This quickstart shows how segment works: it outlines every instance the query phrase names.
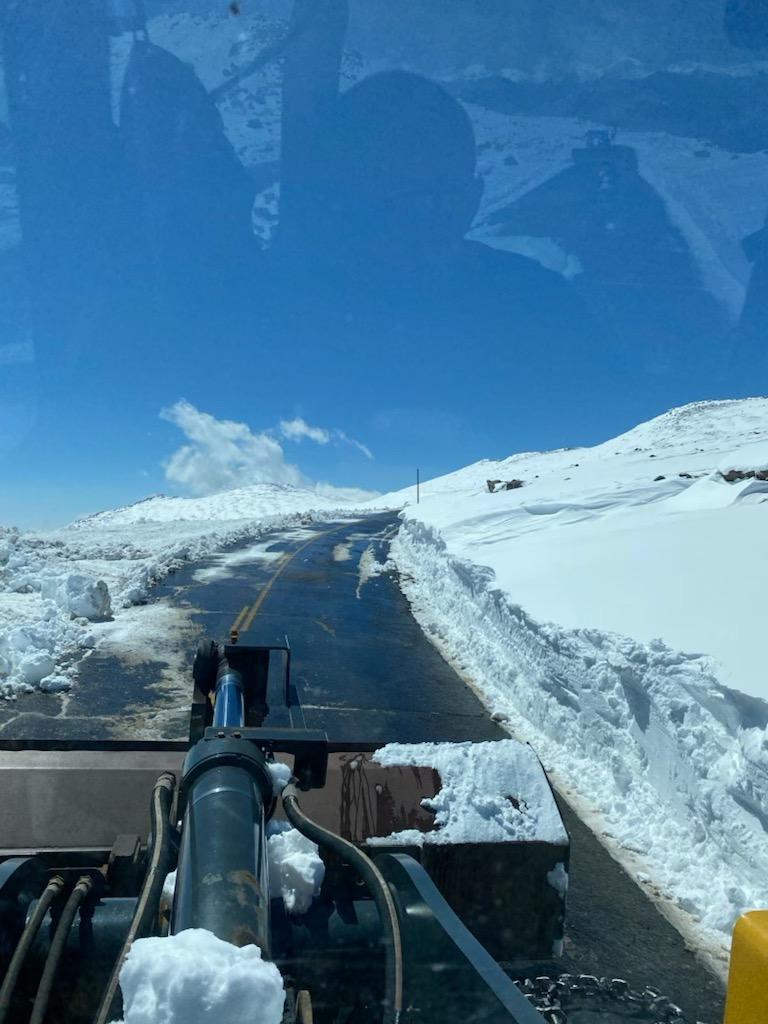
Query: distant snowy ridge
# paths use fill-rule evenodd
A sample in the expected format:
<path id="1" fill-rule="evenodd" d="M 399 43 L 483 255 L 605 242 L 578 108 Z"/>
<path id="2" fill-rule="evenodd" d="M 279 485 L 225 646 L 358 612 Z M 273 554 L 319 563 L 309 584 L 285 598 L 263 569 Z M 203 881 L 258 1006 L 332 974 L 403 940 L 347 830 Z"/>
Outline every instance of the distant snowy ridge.
<path id="1" fill-rule="evenodd" d="M 188 497 L 157 495 L 142 499 L 127 506 L 90 515 L 71 524 L 67 530 L 91 529 L 95 526 L 122 526 L 138 523 L 193 522 L 200 521 L 227 521 L 253 518 L 285 512 L 292 513 L 299 507 L 306 510 L 335 511 L 339 506 L 338 495 L 328 499 L 316 490 L 275 483 L 263 483 L 245 486 L 202 497 Z"/>
<path id="2" fill-rule="evenodd" d="M 280 485 L 258 484 L 202 498 L 152 497 L 117 510 L 102 512 L 80 520 L 61 530 L 28 534 L 0 527 L 0 696 L 11 697 L 34 688 L 51 691 L 68 689 L 77 677 L 77 662 L 100 641 L 112 624 L 103 621 L 114 616 L 119 621 L 127 609 L 146 600 L 153 586 L 182 565 L 260 536 L 271 529 L 296 527 L 314 521 L 350 514 L 352 508 L 312 491 Z"/>
<path id="3" fill-rule="evenodd" d="M 768 555 L 768 482 L 753 476 L 726 482 L 729 469 L 756 473 L 767 464 L 768 399 L 698 403 L 673 410 L 595 448 L 518 455 L 499 462 L 482 462 L 422 485 L 420 505 L 410 489 L 383 498 L 392 506 L 406 501 L 403 526 L 390 551 L 404 591 L 423 630 L 519 738 L 530 741 L 554 776 L 636 876 L 688 914 L 700 940 L 723 950 L 736 916 L 745 909 L 768 906 L 768 702 L 768 670 L 759 655 Z M 488 493 L 487 479 L 523 479 L 520 489 Z"/>

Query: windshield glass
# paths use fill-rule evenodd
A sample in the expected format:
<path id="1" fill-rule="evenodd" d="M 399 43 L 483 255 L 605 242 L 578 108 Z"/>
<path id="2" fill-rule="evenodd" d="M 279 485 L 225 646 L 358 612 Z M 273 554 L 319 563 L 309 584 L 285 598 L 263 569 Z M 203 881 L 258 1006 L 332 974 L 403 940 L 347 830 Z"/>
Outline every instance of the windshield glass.
<path id="1" fill-rule="evenodd" d="M 413 479 L 413 437 L 430 477 L 489 455 L 595 442 L 691 399 L 753 394 L 764 378 L 766 147 L 766 20 L 758 0 L 676 4 L 454 3 L 310 0 L 233 3 L 8 3 L 4 4 L 3 79 L 0 101 L 1 419 L 3 517 L 29 525 L 50 525 L 167 488 L 161 464 L 173 443 L 174 423 L 204 412 L 266 430 L 297 418 L 343 431 L 349 441 L 302 448 L 304 476 L 387 491 Z M 238 467 L 224 464 L 213 482 L 175 465 L 169 482 L 201 488 L 233 482 Z M 248 479 L 301 479 L 265 452 Z"/>
<path id="2" fill-rule="evenodd" d="M 563 1017 L 544 1001 L 584 972 L 577 995 L 619 1001 L 618 1020 L 662 1010 L 656 985 L 694 1021 L 721 1021 L 733 925 L 744 911 L 768 906 L 768 681 L 762 652 L 768 552 L 768 290 L 768 0 L 0 0 L 0 832 L 0 919 L 0 979 L 13 949 L 30 950 L 45 985 L 19 978 L 13 1019 L 66 1024 L 118 1021 L 118 956 L 146 870 L 154 900 L 143 940 L 173 933 L 160 958 L 182 949 L 182 985 L 145 944 L 122 978 L 127 1024 L 246 1024 L 252 1004 L 272 1007 L 256 1024 L 308 1024 L 325 1024 L 496 1021 L 497 994 Z M 27 941 L 13 858 L 40 850 L 83 906 L 80 935 L 112 943 L 87 998 L 64 929 L 51 949 L 65 957 L 70 988 L 52 986 L 44 938 Z M 226 782 L 201 809 L 188 793 L 209 783 L 206 742 L 222 741 Z M 386 885 L 362 854 L 390 845 Z M 422 987 L 403 980 L 398 928 Z M 250 988 L 227 987 L 248 948 Z M 305 827 L 300 801 L 332 834 Z M 88 916 L 106 891 L 116 897 L 99 918 Z M 56 776 L 59 753 L 85 759 Z M 199 924 L 222 942 L 197 945 Z M 162 895 L 155 839 L 169 880 Z M 149 799 L 165 825 L 150 829 Z"/>

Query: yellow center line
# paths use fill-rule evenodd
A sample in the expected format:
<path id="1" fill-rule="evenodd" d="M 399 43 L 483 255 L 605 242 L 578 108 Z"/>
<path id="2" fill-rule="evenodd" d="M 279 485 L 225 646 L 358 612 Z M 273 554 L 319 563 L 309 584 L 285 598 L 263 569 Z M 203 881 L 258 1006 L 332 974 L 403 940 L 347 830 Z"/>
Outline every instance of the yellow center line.
<path id="1" fill-rule="evenodd" d="M 256 616 L 259 612 L 272 587 L 290 562 L 307 547 L 323 536 L 340 531 L 340 527 L 316 534 L 292 552 L 287 553 L 280 559 L 272 576 L 262 589 L 257 599 L 251 607 L 250 612 L 240 626 L 241 630 L 245 632 L 250 629 Z"/>
<path id="2" fill-rule="evenodd" d="M 239 614 L 233 624 L 231 628 L 230 632 L 238 632 L 245 618 L 248 613 L 250 606 L 246 604 L 241 610 Z"/>

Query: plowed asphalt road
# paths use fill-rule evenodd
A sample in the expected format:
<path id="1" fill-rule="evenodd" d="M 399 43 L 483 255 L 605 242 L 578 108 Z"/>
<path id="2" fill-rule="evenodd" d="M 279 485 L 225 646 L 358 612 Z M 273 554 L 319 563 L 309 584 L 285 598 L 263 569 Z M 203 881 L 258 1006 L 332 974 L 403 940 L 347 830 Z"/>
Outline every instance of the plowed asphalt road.
<path id="1" fill-rule="evenodd" d="M 0 737 L 78 737 L 153 735 L 180 738 L 186 734 L 190 689 L 188 671 L 198 636 L 224 637 L 239 620 L 243 643 L 289 637 L 292 650 L 292 678 L 302 704 L 307 726 L 326 730 L 330 739 L 354 745 L 355 741 L 492 740 L 507 735 L 490 717 L 478 697 L 443 660 L 416 624 L 392 573 L 361 580 L 360 560 L 367 549 L 383 564 L 398 519 L 391 512 L 354 520 L 314 524 L 262 538 L 259 555 L 231 565 L 217 557 L 183 568 L 156 590 L 153 599 L 179 611 L 180 626 L 176 640 L 122 655 L 118 646 L 108 644 L 82 663 L 79 686 L 68 696 L 32 694 L 0 710 Z M 562 799 L 561 808 L 572 843 L 565 954 L 551 969 L 626 978 L 635 988 L 653 984 L 680 1005 L 690 1021 L 720 1022 L 724 996 L 721 983 L 707 971 L 679 935 Z"/>

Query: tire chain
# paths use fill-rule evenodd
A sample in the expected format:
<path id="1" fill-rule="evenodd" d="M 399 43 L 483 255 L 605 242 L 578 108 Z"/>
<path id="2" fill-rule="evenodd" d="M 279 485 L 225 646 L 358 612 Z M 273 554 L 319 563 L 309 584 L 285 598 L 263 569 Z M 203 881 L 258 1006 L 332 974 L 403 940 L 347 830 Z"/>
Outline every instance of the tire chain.
<path id="1" fill-rule="evenodd" d="M 578 1003 L 578 1008 L 594 1010 L 609 1009 L 611 1004 L 615 1007 L 629 1007 L 642 1016 L 633 1015 L 630 1019 L 647 1024 L 689 1024 L 681 1009 L 655 987 L 647 986 L 641 990 L 633 990 L 627 981 L 619 978 L 601 978 L 591 975 L 562 974 L 554 976 L 542 975 L 532 978 L 520 979 L 515 982 L 522 993 L 537 1009 L 547 1024 L 568 1024 L 568 1012 L 571 1002 Z M 705 1024 L 699 1020 L 695 1024 Z"/>

